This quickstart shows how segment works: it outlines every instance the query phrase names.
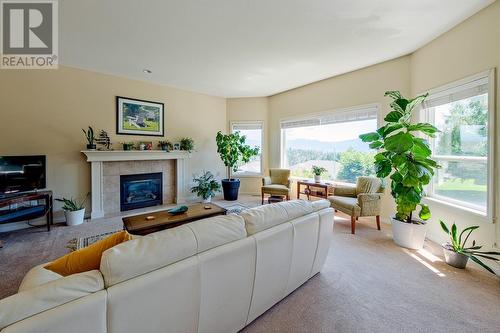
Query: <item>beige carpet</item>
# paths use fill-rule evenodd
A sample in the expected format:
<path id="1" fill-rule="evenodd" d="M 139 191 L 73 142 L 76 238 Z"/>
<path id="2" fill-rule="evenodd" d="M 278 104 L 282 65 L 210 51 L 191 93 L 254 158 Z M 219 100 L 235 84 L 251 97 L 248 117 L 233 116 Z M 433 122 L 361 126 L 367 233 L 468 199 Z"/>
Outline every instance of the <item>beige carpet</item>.
<path id="1" fill-rule="evenodd" d="M 334 236 L 329 256 L 323 271 L 249 325 L 243 332 L 449 332 L 500 332 L 500 279 L 489 275 L 472 266 L 464 270 L 456 270 L 443 263 L 440 248 L 431 242 L 426 242 L 425 251 L 418 252 L 405 250 L 394 245 L 391 239 L 389 226 L 383 225 L 383 231 L 375 230 L 375 222 L 370 219 L 361 219 L 356 235 L 351 235 L 349 223 L 345 216 L 338 214 L 333 232 Z M 36 264 L 48 261 L 67 252 L 66 244 L 70 239 L 113 230 L 122 225 L 120 217 L 85 223 L 80 226 L 71 227 L 57 226 L 49 234 L 42 229 L 33 229 L 1 234 L 0 239 L 4 240 L 4 248 L 0 250 L 0 299 L 15 292 L 24 274 Z M 243 205 L 257 205 L 259 198 L 247 198 Z"/>

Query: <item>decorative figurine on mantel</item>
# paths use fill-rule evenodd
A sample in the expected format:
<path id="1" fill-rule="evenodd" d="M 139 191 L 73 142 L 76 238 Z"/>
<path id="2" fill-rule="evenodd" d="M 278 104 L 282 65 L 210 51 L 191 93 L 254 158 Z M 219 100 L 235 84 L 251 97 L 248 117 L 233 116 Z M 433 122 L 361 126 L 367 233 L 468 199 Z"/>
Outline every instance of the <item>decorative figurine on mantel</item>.
<path id="1" fill-rule="evenodd" d="M 102 130 L 101 130 L 98 137 L 95 140 L 98 144 L 102 146 L 102 147 L 99 148 L 99 150 L 111 150 L 111 141 L 106 131 Z"/>

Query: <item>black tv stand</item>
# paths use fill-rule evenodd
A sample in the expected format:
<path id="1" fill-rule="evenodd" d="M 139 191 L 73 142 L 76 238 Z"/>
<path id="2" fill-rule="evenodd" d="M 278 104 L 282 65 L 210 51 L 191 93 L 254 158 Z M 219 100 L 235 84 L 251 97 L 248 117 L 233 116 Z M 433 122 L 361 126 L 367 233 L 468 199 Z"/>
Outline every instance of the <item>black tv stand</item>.
<path id="1" fill-rule="evenodd" d="M 38 191 L 34 191 L 8 194 L 3 197 L 0 197 L 0 209 L 9 206 L 9 209 L 1 210 L 0 213 L 0 224 L 16 222 L 37 218 L 45 216 L 46 220 L 47 231 L 50 231 L 50 227 L 53 222 L 53 195 L 51 190 L 40 190 Z M 30 201 L 43 201 L 43 204 L 39 204 L 34 206 L 19 207 L 10 210 L 10 206 Z"/>

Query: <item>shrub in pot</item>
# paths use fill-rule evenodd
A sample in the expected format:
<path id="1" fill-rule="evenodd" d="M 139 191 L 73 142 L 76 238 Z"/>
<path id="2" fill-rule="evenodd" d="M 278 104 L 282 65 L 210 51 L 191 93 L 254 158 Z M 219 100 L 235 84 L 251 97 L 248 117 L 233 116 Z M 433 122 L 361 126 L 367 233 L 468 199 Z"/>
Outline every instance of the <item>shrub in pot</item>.
<path id="1" fill-rule="evenodd" d="M 190 152 L 194 150 L 194 141 L 193 139 L 188 137 L 185 137 L 180 139 L 180 150 L 182 150 Z"/>
<path id="2" fill-rule="evenodd" d="M 312 168 L 312 172 L 314 176 L 314 180 L 316 183 L 320 183 L 321 181 L 321 175 L 325 172 L 327 171 L 324 167 L 316 166 L 313 165 Z"/>
<path id="3" fill-rule="evenodd" d="M 368 133 L 360 135 L 360 139 L 365 142 L 369 142 L 372 149 L 379 149 L 374 161 L 377 177 L 384 179 L 389 176 L 391 183 L 391 193 L 396 203 L 397 211 L 392 220 L 393 239 L 397 245 L 412 249 L 421 249 L 425 238 L 426 228 L 425 221 L 429 219 L 431 215 L 428 206 L 421 203 L 424 194 L 424 186 L 429 183 L 439 165 L 430 158 L 432 152 L 426 138 L 415 135 L 419 133 L 424 136 L 434 137 L 438 129 L 428 123 L 412 123 L 412 111 L 425 100 L 427 94 L 419 96 L 413 99 L 407 99 L 402 96 L 399 91 L 389 91 L 384 94 L 394 99 L 390 105 L 392 109 L 384 119 L 387 123 L 375 132 Z M 420 209 L 417 218 L 415 213 L 419 205 Z"/>
<path id="4" fill-rule="evenodd" d="M 198 197 L 202 198 L 205 203 L 211 202 L 211 199 L 216 193 L 221 191 L 221 186 L 214 176 L 210 171 L 206 171 L 199 177 L 192 179 L 197 184 L 191 188 L 191 192 L 196 194 Z"/>
<path id="5" fill-rule="evenodd" d="M 84 220 L 85 210 L 84 204 L 86 200 L 86 198 L 80 203 L 72 198 L 69 199 L 65 198 L 60 199 L 56 199 L 56 201 L 63 202 L 63 206 L 62 208 L 64 211 L 67 225 L 72 226 L 82 224 Z"/>
<path id="6" fill-rule="evenodd" d="M 466 267 L 467 262 L 469 258 L 476 263 L 491 273 L 496 274 L 492 269 L 483 262 L 480 258 L 483 258 L 494 261 L 500 261 L 500 259 L 493 256 L 500 256 L 500 252 L 491 251 L 485 252 L 480 250 L 483 246 L 476 245 L 476 241 L 473 240 L 472 245 L 468 247 L 466 244 L 469 237 L 473 231 L 479 228 L 479 226 L 471 226 L 466 228 L 459 234 L 455 223 L 454 222 L 450 229 L 444 222 L 440 220 L 440 224 L 443 231 L 447 233 L 450 238 L 450 242 L 443 244 L 444 255 L 446 263 L 454 267 L 462 269 Z M 465 238 L 462 237 L 466 234 Z"/>
<path id="7" fill-rule="evenodd" d="M 224 134 L 220 131 L 216 135 L 217 151 L 228 171 L 228 179 L 222 179 L 222 186 L 225 200 L 232 201 L 237 200 L 240 184 L 240 180 L 238 179 L 231 178 L 231 171 L 236 172 L 240 163 L 248 163 L 251 157 L 258 155 L 259 151 L 258 147 L 253 148 L 246 144 L 246 136 L 241 136 L 239 132 L 228 134 Z"/>

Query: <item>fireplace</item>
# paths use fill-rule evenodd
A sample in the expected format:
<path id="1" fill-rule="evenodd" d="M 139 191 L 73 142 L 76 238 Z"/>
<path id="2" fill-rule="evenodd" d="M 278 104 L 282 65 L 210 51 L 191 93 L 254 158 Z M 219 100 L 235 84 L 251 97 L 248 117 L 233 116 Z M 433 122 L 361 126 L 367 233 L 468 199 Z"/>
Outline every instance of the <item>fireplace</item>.
<path id="1" fill-rule="evenodd" d="M 127 175 L 120 175 L 120 210 L 123 211 L 163 204 L 163 195 L 162 190 L 163 186 L 162 181 L 162 172 L 155 173 L 151 173 Z"/>

